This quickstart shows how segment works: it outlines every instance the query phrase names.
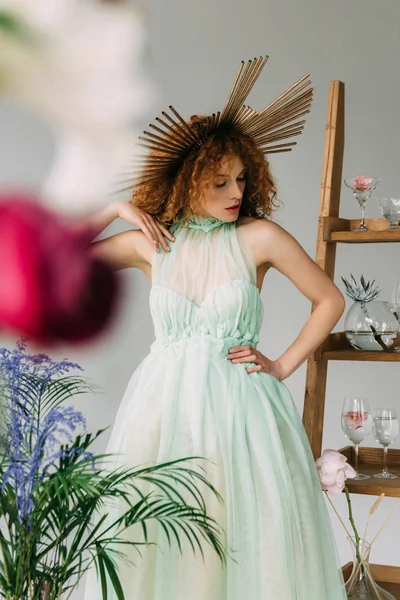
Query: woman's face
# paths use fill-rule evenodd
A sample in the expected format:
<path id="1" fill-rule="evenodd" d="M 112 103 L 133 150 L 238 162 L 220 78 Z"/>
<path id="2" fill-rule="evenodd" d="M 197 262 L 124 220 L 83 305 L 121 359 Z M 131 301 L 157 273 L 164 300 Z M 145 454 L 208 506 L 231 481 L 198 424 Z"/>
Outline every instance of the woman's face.
<path id="1" fill-rule="evenodd" d="M 204 190 L 202 208 L 199 216 L 204 217 L 214 217 L 227 222 L 233 222 L 238 218 L 243 195 L 246 183 L 246 171 L 242 161 L 237 155 L 232 158 L 226 159 L 222 161 L 219 169 L 208 187 Z"/>

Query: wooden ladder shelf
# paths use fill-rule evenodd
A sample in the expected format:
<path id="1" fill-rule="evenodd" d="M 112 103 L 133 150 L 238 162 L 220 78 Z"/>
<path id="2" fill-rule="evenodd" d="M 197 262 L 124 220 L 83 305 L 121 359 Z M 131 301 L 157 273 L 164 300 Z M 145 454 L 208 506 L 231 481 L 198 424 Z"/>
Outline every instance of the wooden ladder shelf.
<path id="1" fill-rule="evenodd" d="M 370 219 L 365 222 L 371 231 L 363 232 L 355 232 L 360 220 L 351 220 L 339 218 L 340 195 L 341 190 L 344 148 L 345 112 L 344 84 L 340 81 L 330 81 L 329 97 L 323 163 L 319 217 L 316 250 L 316 262 L 333 281 L 335 269 L 337 243 L 381 243 L 400 242 L 400 231 L 387 231 L 388 223 L 385 219 Z M 303 421 L 315 459 L 321 456 L 328 363 L 330 360 L 390 362 L 400 361 L 400 353 L 357 351 L 351 347 L 343 332 L 332 333 L 308 361 L 307 368 Z M 385 480 L 372 479 L 357 481 L 347 480 L 348 486 L 351 493 L 379 495 L 383 492 L 388 496 L 400 497 L 400 450 L 388 450 L 388 461 L 391 471 L 399 475 L 399 479 Z M 379 573 L 380 584 L 393 594 L 400 600 L 400 567 L 374 565 L 373 569 Z M 366 448 L 360 448 L 360 469 L 366 473 L 376 472 L 382 461 L 382 450 L 378 448 Z M 349 463 L 354 465 L 354 446 L 348 446 L 339 450 L 348 457 Z M 346 576 L 348 564 L 343 569 Z"/>

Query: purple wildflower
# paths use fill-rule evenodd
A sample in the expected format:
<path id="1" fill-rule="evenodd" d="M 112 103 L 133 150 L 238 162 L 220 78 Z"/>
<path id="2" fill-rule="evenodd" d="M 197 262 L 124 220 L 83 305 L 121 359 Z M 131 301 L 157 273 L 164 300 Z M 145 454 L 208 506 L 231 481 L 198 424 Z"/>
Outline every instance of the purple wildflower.
<path id="1" fill-rule="evenodd" d="M 71 407 L 54 406 L 46 410 L 42 410 L 41 401 L 50 384 L 73 369 L 82 370 L 80 366 L 65 359 L 56 362 L 44 354 L 27 354 L 25 341 L 19 341 L 15 350 L 0 347 L 0 368 L 1 390 L 5 400 L 5 433 L 4 442 L 5 450 L 4 475 L 2 485 L 2 492 L 9 483 L 13 488 L 16 496 L 20 522 L 28 522 L 34 508 L 33 498 L 35 486 L 55 464 L 57 460 L 72 452 L 62 447 L 73 442 L 78 433 L 86 431 L 86 423 L 82 413 Z"/>

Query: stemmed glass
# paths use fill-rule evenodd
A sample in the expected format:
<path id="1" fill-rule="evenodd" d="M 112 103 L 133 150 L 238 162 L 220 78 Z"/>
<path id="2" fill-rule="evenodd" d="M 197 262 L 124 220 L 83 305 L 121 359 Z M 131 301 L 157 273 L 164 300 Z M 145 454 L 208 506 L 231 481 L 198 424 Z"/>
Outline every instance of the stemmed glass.
<path id="1" fill-rule="evenodd" d="M 400 281 L 397 281 L 393 289 L 392 298 L 392 302 L 388 304 L 392 313 L 393 313 L 395 317 L 398 321 L 398 333 L 400 328 Z M 400 352 L 400 346 L 395 346 L 391 349 L 395 352 Z"/>
<path id="2" fill-rule="evenodd" d="M 383 217 L 389 221 L 389 226 L 386 230 L 400 230 L 400 198 L 392 197 L 387 197 L 385 198 L 378 198 L 378 206 L 381 213 Z"/>
<path id="3" fill-rule="evenodd" d="M 388 447 L 396 438 L 398 434 L 398 420 L 396 411 L 391 408 L 385 408 L 381 409 L 375 409 L 373 417 L 372 428 L 373 435 L 376 441 L 382 445 L 384 450 L 384 463 L 382 472 L 373 475 L 377 478 L 390 479 L 398 478 L 398 476 L 389 472 L 387 464 L 387 451 Z"/>
<path id="4" fill-rule="evenodd" d="M 347 178 L 343 181 L 347 187 L 352 190 L 353 195 L 357 200 L 361 208 L 362 215 L 360 224 L 358 228 L 354 230 L 355 232 L 364 231 L 369 231 L 365 224 L 365 206 L 366 202 L 370 197 L 372 193 L 376 188 L 380 181 L 380 178 L 373 178 L 362 175 L 358 175 L 353 178 Z"/>
<path id="5" fill-rule="evenodd" d="M 342 429 L 345 435 L 355 446 L 355 463 L 354 467 L 357 474 L 354 480 L 363 480 L 372 478 L 368 475 L 358 473 L 359 456 L 359 445 L 369 434 L 371 430 L 372 420 L 371 411 L 369 401 L 365 398 L 352 398 L 346 397 L 344 400 L 341 418 L 341 423 Z"/>

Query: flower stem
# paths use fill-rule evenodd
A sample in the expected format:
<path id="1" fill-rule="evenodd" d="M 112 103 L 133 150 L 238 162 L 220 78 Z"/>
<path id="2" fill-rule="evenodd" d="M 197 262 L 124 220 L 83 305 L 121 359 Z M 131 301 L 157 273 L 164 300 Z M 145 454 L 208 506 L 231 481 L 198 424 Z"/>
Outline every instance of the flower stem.
<path id="1" fill-rule="evenodd" d="M 357 530 L 354 520 L 353 516 L 351 500 L 348 488 L 345 485 L 344 489 L 348 506 L 349 518 L 355 537 L 356 544 L 356 556 L 358 561 L 361 562 L 360 547 L 360 537 Z"/>
<path id="2" fill-rule="evenodd" d="M 343 527 L 349 539 L 352 539 L 351 536 L 350 532 L 348 530 L 339 514 L 330 497 L 329 496 L 328 492 L 325 491 L 325 495 L 330 504 L 339 520 Z"/>

